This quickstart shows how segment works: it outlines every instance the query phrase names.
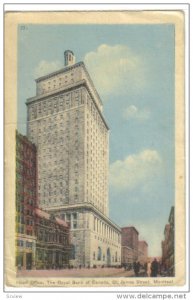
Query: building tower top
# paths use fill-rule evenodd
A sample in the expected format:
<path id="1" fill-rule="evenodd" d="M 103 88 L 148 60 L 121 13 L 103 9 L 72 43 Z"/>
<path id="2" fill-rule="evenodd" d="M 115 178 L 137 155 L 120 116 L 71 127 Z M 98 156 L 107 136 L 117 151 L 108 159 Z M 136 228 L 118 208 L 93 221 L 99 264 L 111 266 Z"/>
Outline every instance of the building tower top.
<path id="1" fill-rule="evenodd" d="M 64 66 L 69 66 L 75 64 L 75 58 L 74 53 L 70 50 L 66 50 L 64 53 Z"/>

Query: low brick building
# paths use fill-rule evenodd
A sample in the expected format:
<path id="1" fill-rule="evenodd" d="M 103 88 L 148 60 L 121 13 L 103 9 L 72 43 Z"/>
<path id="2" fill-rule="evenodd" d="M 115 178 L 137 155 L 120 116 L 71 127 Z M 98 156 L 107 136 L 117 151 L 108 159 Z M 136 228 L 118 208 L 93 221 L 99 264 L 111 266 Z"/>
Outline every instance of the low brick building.
<path id="1" fill-rule="evenodd" d="M 37 238 L 36 247 L 36 269 L 64 268 L 68 266 L 72 248 L 70 245 L 69 236 L 69 227 L 66 222 L 45 212 L 38 208 L 35 208 L 35 234 Z"/>

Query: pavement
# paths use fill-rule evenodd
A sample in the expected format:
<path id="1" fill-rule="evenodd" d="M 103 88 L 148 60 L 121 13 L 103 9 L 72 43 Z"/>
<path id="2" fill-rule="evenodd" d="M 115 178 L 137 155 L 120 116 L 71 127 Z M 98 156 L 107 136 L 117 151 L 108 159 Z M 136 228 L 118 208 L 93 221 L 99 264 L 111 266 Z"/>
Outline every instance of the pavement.
<path id="1" fill-rule="evenodd" d="M 134 277 L 134 273 L 133 270 L 126 270 L 123 268 L 95 268 L 97 269 L 92 268 L 88 269 L 86 268 L 83 268 L 79 269 L 71 269 L 51 270 L 22 270 L 17 272 L 17 277 L 69 277 L 67 278 L 74 277 L 103 277 Z"/>

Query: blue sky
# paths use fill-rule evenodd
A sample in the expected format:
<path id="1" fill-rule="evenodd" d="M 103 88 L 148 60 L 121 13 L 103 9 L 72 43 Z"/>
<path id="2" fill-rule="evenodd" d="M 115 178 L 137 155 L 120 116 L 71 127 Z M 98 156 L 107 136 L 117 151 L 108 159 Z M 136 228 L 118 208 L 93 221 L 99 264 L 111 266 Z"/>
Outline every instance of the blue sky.
<path id="1" fill-rule="evenodd" d="M 110 155 L 109 178 L 109 195 L 110 217 L 120 226 L 134 225 L 140 233 L 139 238 L 147 241 L 149 245 L 149 255 L 154 256 L 161 255 L 161 241 L 163 237 L 164 227 L 168 220 L 170 209 L 175 200 L 174 185 L 174 158 L 175 154 L 174 143 L 174 113 L 175 107 L 174 96 L 174 26 L 169 24 L 159 25 L 42 25 L 34 25 L 24 24 L 25 28 L 18 27 L 18 128 L 21 133 L 26 134 L 26 111 L 25 102 L 27 98 L 35 95 L 35 78 L 63 67 L 63 51 L 70 48 L 75 54 L 77 62 L 84 61 L 103 102 L 104 108 L 104 115 L 110 128 Z"/>

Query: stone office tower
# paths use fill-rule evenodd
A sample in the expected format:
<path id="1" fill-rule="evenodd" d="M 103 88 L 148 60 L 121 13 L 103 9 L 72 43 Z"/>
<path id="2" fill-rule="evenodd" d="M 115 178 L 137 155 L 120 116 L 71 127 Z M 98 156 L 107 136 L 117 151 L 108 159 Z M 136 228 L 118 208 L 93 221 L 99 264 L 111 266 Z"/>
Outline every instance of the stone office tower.
<path id="1" fill-rule="evenodd" d="M 53 73 L 41 77 L 36 80 L 36 96 L 27 100 L 28 118 L 27 134 L 29 139 L 37 145 L 38 161 L 38 203 L 41 208 L 63 219 L 70 224 L 71 232 L 71 241 L 74 246 L 71 263 L 75 265 L 105 265 L 120 264 L 121 250 L 120 240 L 121 234 L 120 228 L 111 221 L 108 217 L 108 167 L 109 145 L 109 130 L 102 114 L 102 103 L 83 62 L 75 63 L 75 57 L 72 51 L 68 50 L 63 53 L 65 67 Z"/>

